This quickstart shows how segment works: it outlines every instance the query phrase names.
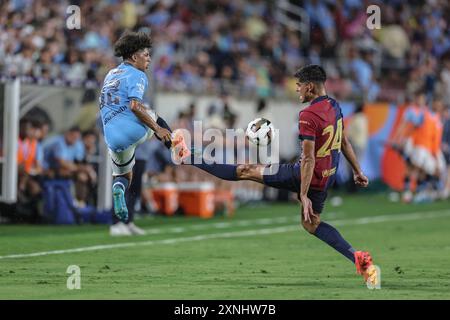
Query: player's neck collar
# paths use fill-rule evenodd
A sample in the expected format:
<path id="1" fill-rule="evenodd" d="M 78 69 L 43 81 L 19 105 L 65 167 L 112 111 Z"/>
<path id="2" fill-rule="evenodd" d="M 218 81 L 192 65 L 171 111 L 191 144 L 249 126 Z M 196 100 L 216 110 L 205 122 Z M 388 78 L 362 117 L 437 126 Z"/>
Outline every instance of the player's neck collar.
<path id="1" fill-rule="evenodd" d="M 122 64 L 125 65 L 133 67 L 135 66 L 131 63 L 127 61 L 123 61 Z"/>
<path id="2" fill-rule="evenodd" d="M 311 101 L 311 104 L 317 103 L 328 98 L 328 95 L 322 95 L 324 96 L 320 96 Z"/>

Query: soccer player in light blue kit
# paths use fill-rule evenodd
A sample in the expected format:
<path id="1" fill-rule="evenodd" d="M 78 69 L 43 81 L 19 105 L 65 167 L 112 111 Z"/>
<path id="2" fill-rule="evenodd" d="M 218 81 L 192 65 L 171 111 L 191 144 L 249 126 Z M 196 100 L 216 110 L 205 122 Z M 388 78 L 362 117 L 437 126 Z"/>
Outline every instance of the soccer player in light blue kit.
<path id="1" fill-rule="evenodd" d="M 150 36 L 142 32 L 126 32 L 114 45 L 115 56 L 123 58 L 123 62 L 115 68 L 109 71 L 104 80 L 100 98 L 100 108 L 104 132 L 105 141 L 108 147 L 113 169 L 113 199 L 115 215 L 124 222 L 128 219 L 128 212 L 125 199 L 125 193 L 132 178 L 132 170 L 135 163 L 135 151 L 136 147 L 154 135 L 169 148 L 171 148 L 174 155 L 183 157 L 191 154 L 180 136 L 173 136 L 167 123 L 153 111 L 145 108 L 141 101 L 148 86 L 148 79 L 145 72 L 151 62 L 150 51 L 152 44 Z"/>

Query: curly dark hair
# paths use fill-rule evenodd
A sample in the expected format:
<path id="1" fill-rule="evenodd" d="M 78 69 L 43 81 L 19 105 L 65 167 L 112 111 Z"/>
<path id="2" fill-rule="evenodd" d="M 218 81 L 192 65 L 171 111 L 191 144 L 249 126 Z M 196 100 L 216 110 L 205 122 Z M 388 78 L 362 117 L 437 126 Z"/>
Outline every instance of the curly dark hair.
<path id="1" fill-rule="evenodd" d="M 151 49 L 152 47 L 152 43 L 151 36 L 143 32 L 133 32 L 127 31 L 118 39 L 114 45 L 114 52 L 115 56 L 120 57 L 124 59 L 130 58 L 133 54 L 142 49 L 148 48 Z"/>
<path id="2" fill-rule="evenodd" d="M 325 70 L 320 66 L 318 65 L 306 65 L 298 70 L 295 74 L 295 76 L 298 80 L 301 83 L 314 82 L 319 83 L 323 83 L 325 82 L 327 78 Z"/>

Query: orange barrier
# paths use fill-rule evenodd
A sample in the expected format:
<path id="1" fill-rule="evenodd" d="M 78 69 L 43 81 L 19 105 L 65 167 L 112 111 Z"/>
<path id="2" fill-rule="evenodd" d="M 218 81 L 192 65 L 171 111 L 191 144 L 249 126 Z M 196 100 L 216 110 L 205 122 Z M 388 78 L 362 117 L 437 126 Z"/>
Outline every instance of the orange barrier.
<path id="1" fill-rule="evenodd" d="M 188 182 L 184 183 L 178 183 L 179 199 L 179 205 L 187 216 L 198 216 L 204 218 L 209 218 L 214 216 L 215 203 L 214 202 L 214 187 L 213 183 L 207 182 Z"/>
<path id="2" fill-rule="evenodd" d="M 162 183 L 153 187 L 150 191 L 152 194 L 158 210 L 166 215 L 173 215 L 178 208 L 179 204 L 179 198 L 176 183 Z"/>

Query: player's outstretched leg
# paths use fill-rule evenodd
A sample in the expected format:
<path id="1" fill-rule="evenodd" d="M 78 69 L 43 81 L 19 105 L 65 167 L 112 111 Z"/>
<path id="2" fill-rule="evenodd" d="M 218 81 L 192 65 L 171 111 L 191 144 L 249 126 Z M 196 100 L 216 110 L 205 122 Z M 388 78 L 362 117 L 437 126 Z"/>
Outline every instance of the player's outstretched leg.
<path id="1" fill-rule="evenodd" d="M 257 165 L 243 164 L 239 165 L 229 164 L 221 164 L 213 163 L 209 164 L 204 162 L 203 160 L 195 161 L 192 159 L 191 164 L 192 165 L 208 173 L 221 179 L 229 181 L 248 180 L 254 181 L 259 183 L 263 183 L 263 172 L 266 165 Z M 195 152 L 192 152 L 192 157 L 193 159 Z"/>
<path id="2" fill-rule="evenodd" d="M 365 281 L 372 287 L 379 285 L 379 269 L 373 265 L 372 259 L 369 252 L 357 251 L 350 245 L 334 227 L 320 220 L 320 216 L 312 217 L 312 223 L 308 222 L 302 219 L 302 224 L 306 231 L 323 241 L 340 253 L 355 264 L 357 273 L 363 276 Z"/>
<path id="3" fill-rule="evenodd" d="M 112 185 L 113 193 L 113 200 L 114 212 L 118 219 L 125 223 L 128 219 L 128 211 L 125 198 L 125 193 L 128 187 L 129 183 L 129 179 L 126 178 L 124 174 L 120 176 L 115 176 L 113 179 L 113 187 Z"/>

